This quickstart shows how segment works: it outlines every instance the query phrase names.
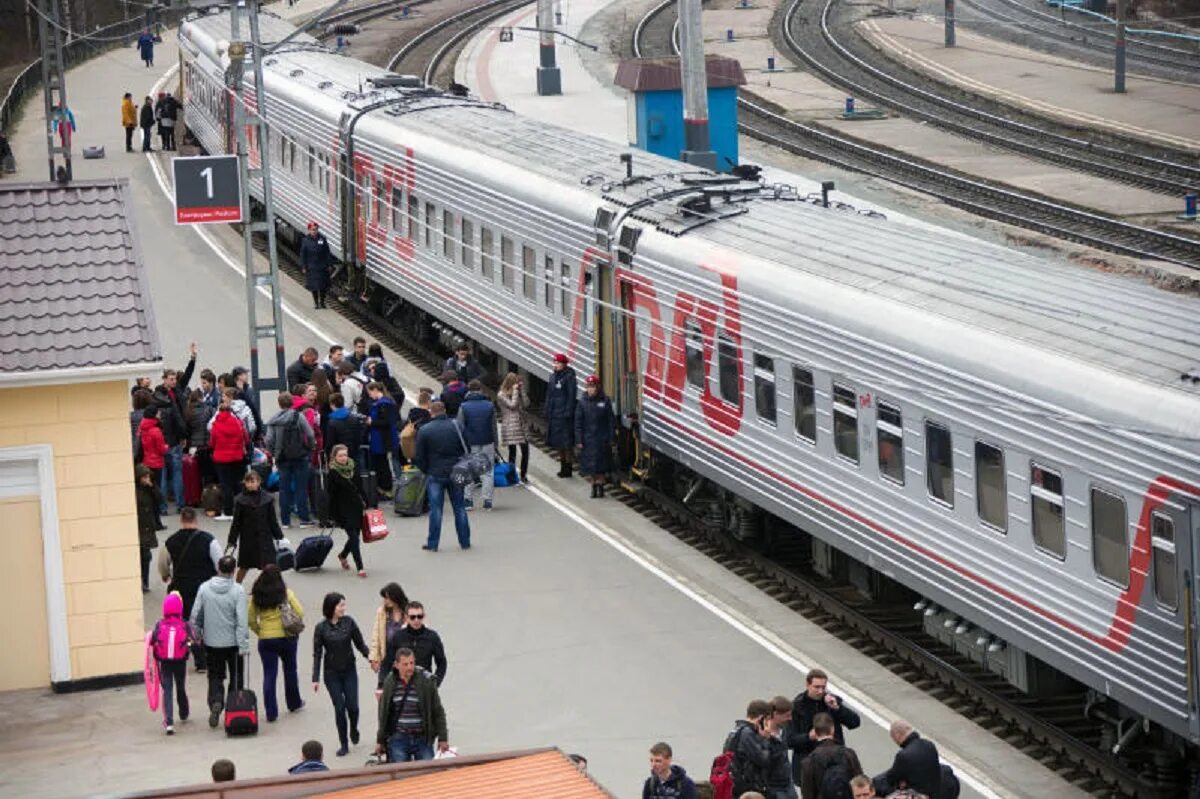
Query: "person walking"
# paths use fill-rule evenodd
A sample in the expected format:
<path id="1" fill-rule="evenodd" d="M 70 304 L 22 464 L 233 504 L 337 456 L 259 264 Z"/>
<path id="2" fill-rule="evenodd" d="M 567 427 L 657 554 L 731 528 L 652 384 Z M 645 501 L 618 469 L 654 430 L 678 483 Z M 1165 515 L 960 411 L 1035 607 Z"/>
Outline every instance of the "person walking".
<path id="1" fill-rule="evenodd" d="M 324 597 L 322 608 L 324 619 L 314 630 L 313 645 L 313 670 L 312 681 L 314 693 L 319 691 L 322 662 L 325 670 L 325 684 L 334 707 L 335 722 L 340 746 L 336 753 L 338 757 L 348 755 L 350 744 L 357 745 L 360 739 L 359 727 L 358 681 L 353 649 L 357 649 L 366 658 L 369 654 L 360 630 L 353 618 L 346 615 L 346 603 L 344 595 L 333 591 Z"/>
<path id="2" fill-rule="evenodd" d="M 198 528 L 196 509 L 186 508 L 180 514 L 180 528 L 165 540 L 159 551 L 157 561 L 159 574 L 168 591 L 179 593 L 183 604 L 183 618 L 190 618 L 200 585 L 217 575 L 217 567 L 222 555 L 221 547 L 212 534 Z M 193 650 L 197 671 L 203 671 L 207 668 L 204 647 L 197 645 Z"/>
<path id="3" fill-rule="evenodd" d="M 615 418 L 612 405 L 604 393 L 598 376 L 590 375 L 585 382 L 585 396 L 576 404 L 575 427 L 575 442 L 579 452 L 579 466 L 581 473 L 588 476 L 592 486 L 591 498 L 603 498 L 606 479 L 612 468 L 612 445 L 615 435 Z"/>
<path id="4" fill-rule="evenodd" d="M 507 447 L 508 462 L 515 465 L 518 446 L 521 454 L 519 470 L 521 484 L 527 484 L 527 473 L 529 458 L 528 425 L 528 411 L 530 400 L 524 388 L 523 382 L 518 374 L 510 372 L 505 377 L 497 394 L 500 422 L 500 444 Z"/>
<path id="5" fill-rule="evenodd" d="M 387 650 L 388 643 L 396 632 L 403 627 L 406 621 L 407 595 L 398 583 L 390 582 L 379 591 L 383 601 L 377 610 L 368 649 L 368 657 L 372 670 L 378 673 Z"/>
<path id="6" fill-rule="evenodd" d="M 146 96 L 140 110 L 139 123 L 143 133 L 142 144 L 142 152 L 152 152 L 151 141 L 151 136 L 155 121 L 154 111 L 151 98 L 150 96 Z"/>
<path id="7" fill-rule="evenodd" d="M 391 463 L 391 454 L 398 451 L 399 443 L 398 422 L 399 410 L 395 402 L 388 394 L 383 384 L 377 381 L 373 381 L 367 385 L 367 392 L 372 401 L 369 411 L 369 450 L 372 469 L 376 472 L 378 489 L 381 496 L 391 499 L 393 493 L 393 483 Z"/>
<path id="8" fill-rule="evenodd" d="M 389 763 L 434 759 L 434 741 L 441 752 L 449 750 L 448 731 L 445 712 L 441 702 L 436 682 L 424 672 L 417 669 L 414 653 L 410 650 L 401 648 L 398 652 L 383 685 L 378 707 L 377 754 L 387 753 Z"/>
<path id="9" fill-rule="evenodd" d="M 348 447 L 339 443 L 333 449 L 329 464 L 329 516 L 334 523 L 344 529 L 347 535 L 347 542 L 337 556 L 341 567 L 346 570 L 350 568 L 347 558 L 353 557 L 358 576 L 363 579 L 367 576 L 362 558 L 360 538 L 364 511 L 366 507 L 366 499 L 363 495 L 361 481 L 358 477 L 355 461 L 351 457 Z"/>
<path id="10" fill-rule="evenodd" d="M 216 728 L 225 705 L 225 671 L 229 670 L 229 692 L 243 688 L 245 674 L 238 664 L 238 657 L 249 653 L 249 632 L 247 616 L 247 601 L 244 589 L 234 579 L 236 563 L 233 557 L 226 555 L 218 562 L 218 574 L 200 586 L 190 618 L 204 643 L 208 677 L 209 726 Z"/>
<path id="11" fill-rule="evenodd" d="M 558 452 L 560 463 L 559 477 L 571 477 L 573 452 L 574 447 L 575 417 L 577 398 L 576 374 L 565 354 L 559 353 L 554 356 L 553 372 L 548 383 L 545 401 L 546 431 L 545 437 L 546 445 Z"/>
<path id="12" fill-rule="evenodd" d="M 152 554 L 158 546 L 157 531 L 162 527 L 158 512 L 162 498 L 151 471 L 147 466 L 139 464 L 135 469 L 136 482 L 135 487 L 135 494 L 141 566 L 141 585 L 143 594 L 149 593 L 149 573 Z"/>
<path id="13" fill-rule="evenodd" d="M 222 505 L 221 515 L 215 517 L 217 521 L 229 521 L 233 519 L 234 503 L 240 480 L 245 473 L 246 456 L 251 439 L 243 423 L 232 411 L 232 406 L 235 401 L 236 391 L 230 387 L 222 391 L 219 409 L 209 424 L 209 442 L 213 464 L 221 487 Z"/>
<path id="14" fill-rule="evenodd" d="M 149 28 L 145 28 L 136 41 L 136 45 L 139 51 L 139 56 L 147 68 L 153 67 L 155 37 L 152 33 Z"/>
<path id="15" fill-rule="evenodd" d="M 283 538 L 272 495 L 263 489 L 260 476 L 251 469 L 242 478 L 243 491 L 235 499 L 233 516 L 227 544 L 227 551 L 237 550 L 237 567 L 236 582 L 240 584 L 249 569 L 261 569 L 266 565 L 275 563 L 275 542 Z"/>
<path id="16" fill-rule="evenodd" d="M 450 479 L 450 473 L 455 463 L 465 454 L 459 431 L 455 422 L 447 416 L 444 403 L 435 400 L 430 407 L 431 419 L 423 425 L 417 435 L 416 451 L 412 462 L 427 476 L 427 496 L 429 503 L 428 537 L 421 549 L 436 553 L 439 544 L 445 496 L 449 494 L 458 540 L 462 549 L 470 549 L 470 529 L 462 487 L 455 485 Z"/>
<path id="17" fill-rule="evenodd" d="M 299 253 L 301 265 L 305 275 L 305 287 L 312 295 L 315 309 L 326 309 L 326 296 L 331 284 L 331 269 L 333 258 L 327 240 L 319 230 L 318 222 L 310 221 L 307 226 L 307 235 L 302 239 Z"/>
<path id="18" fill-rule="evenodd" d="M 297 665 L 298 633 L 290 632 L 285 626 L 284 606 L 290 607 L 291 614 L 303 621 L 303 607 L 291 589 L 287 587 L 279 567 L 273 563 L 265 565 L 252 587 L 247 613 L 249 627 L 258 638 L 258 648 L 263 670 L 263 702 L 267 723 L 275 722 L 279 714 L 276 693 L 276 678 L 282 661 L 286 707 L 290 712 L 296 712 L 305 706 L 299 688 Z"/>
<path id="19" fill-rule="evenodd" d="M 399 649 L 413 650 L 417 666 L 432 677 L 440 688 L 448 670 L 448 661 L 440 635 L 434 630 L 425 625 L 426 611 L 421 602 L 413 600 L 407 603 L 404 625 L 398 629 L 388 638 L 383 662 L 393 662 Z M 380 688 L 387 673 L 380 673 L 378 680 Z"/>
<path id="20" fill-rule="evenodd" d="M 292 395 L 281 392 L 277 399 L 279 412 L 266 423 L 266 447 L 273 457 L 279 474 L 281 523 L 284 528 L 290 527 L 290 519 L 293 506 L 298 514 L 301 527 L 312 527 L 308 503 L 308 488 L 311 455 L 316 445 L 315 434 L 305 415 L 293 407 Z"/>
<path id="21" fill-rule="evenodd" d="M 163 614 L 151 633 L 149 642 L 157 664 L 162 694 L 163 728 L 167 735 L 174 735 L 174 714 L 173 699 L 177 696 L 180 721 L 186 721 L 190 714 L 190 706 L 186 690 L 186 668 L 189 650 L 195 645 L 191 630 L 184 617 L 182 599 L 178 593 L 172 592 L 167 594 L 162 603 Z"/>
<path id="22" fill-rule="evenodd" d="M 673 752 L 669 744 L 662 742 L 657 742 L 649 749 L 651 774 L 643 784 L 642 799 L 696 799 L 697 794 L 695 785 L 682 766 L 672 764 Z"/>
<path id="23" fill-rule="evenodd" d="M 457 421 L 463 432 L 464 440 L 471 453 L 480 453 L 486 458 L 487 466 L 481 476 L 484 511 L 493 509 L 494 485 L 494 454 L 496 450 L 496 415 L 495 406 L 482 391 L 482 383 L 477 379 L 473 379 L 468 386 L 468 392 L 459 410 Z M 466 505 L 468 509 L 473 507 L 474 484 L 466 486 Z"/>
<path id="24" fill-rule="evenodd" d="M 133 152 L 132 144 L 134 131 L 138 125 L 138 111 L 136 106 L 132 99 L 132 93 L 126 92 L 123 96 L 121 104 L 121 113 L 122 125 L 125 131 L 125 146 L 126 152 Z"/>

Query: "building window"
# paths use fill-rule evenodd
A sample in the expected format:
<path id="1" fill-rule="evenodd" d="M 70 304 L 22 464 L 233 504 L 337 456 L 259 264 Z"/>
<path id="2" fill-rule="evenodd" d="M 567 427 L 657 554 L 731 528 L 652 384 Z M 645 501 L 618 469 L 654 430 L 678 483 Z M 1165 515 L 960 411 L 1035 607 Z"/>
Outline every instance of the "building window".
<path id="1" fill-rule="evenodd" d="M 1037 547 L 1061 558 L 1065 558 L 1065 525 L 1061 475 L 1031 462 L 1031 484 L 1030 488 L 1032 511 L 1033 538 Z"/>
<path id="2" fill-rule="evenodd" d="M 930 496 L 952 506 L 954 502 L 954 485 L 952 439 L 950 431 L 947 427 L 931 421 L 925 421 L 927 488 Z"/>
<path id="3" fill-rule="evenodd" d="M 454 223 L 452 211 L 444 210 L 442 217 L 443 256 L 448 260 L 454 261 L 454 245 L 452 235 L 454 228 Z"/>
<path id="4" fill-rule="evenodd" d="M 795 431 L 797 435 L 811 443 L 815 443 L 817 435 L 815 399 L 815 393 L 813 381 L 813 375 L 810 370 L 793 366 L 792 372 L 793 380 L 793 414 Z"/>
<path id="5" fill-rule="evenodd" d="M 419 199 L 410 192 L 408 196 L 407 205 L 408 226 L 407 237 L 410 241 L 416 242 L 418 237 L 419 213 Z"/>
<path id="6" fill-rule="evenodd" d="M 1091 499 L 1093 558 L 1096 573 L 1124 587 L 1128 586 L 1129 576 L 1128 547 L 1126 533 L 1127 524 L 1125 503 L 1122 497 L 1097 488 L 1091 488 Z"/>
<path id="7" fill-rule="evenodd" d="M 398 187 L 393 187 L 392 194 L 391 217 L 391 228 L 399 232 L 402 228 L 401 220 L 403 209 L 403 204 L 402 189 Z"/>
<path id="8" fill-rule="evenodd" d="M 730 404 L 739 405 L 741 396 L 741 387 L 738 372 L 738 353 L 737 348 L 733 341 L 723 334 L 718 334 L 718 343 L 719 387 L 721 398 Z"/>
<path id="9" fill-rule="evenodd" d="M 1173 610 L 1178 607 L 1178 587 L 1176 557 L 1176 550 L 1173 521 L 1168 517 L 1156 512 L 1151 517 L 1153 571 L 1156 600 L 1162 605 Z"/>
<path id="10" fill-rule="evenodd" d="M 759 418 L 774 424 L 777 418 L 776 407 L 776 392 L 774 362 L 770 356 L 754 354 L 754 383 L 756 412 Z"/>
<path id="11" fill-rule="evenodd" d="M 975 441 L 975 466 L 977 513 L 982 522 L 1003 532 L 1007 531 L 1007 499 L 1005 466 L 1003 450 L 983 442 Z"/>
<path id="12" fill-rule="evenodd" d="M 492 230 L 481 226 L 480 259 L 481 273 L 484 278 L 490 282 L 494 280 L 493 254 L 494 243 Z"/>
<path id="13" fill-rule="evenodd" d="M 902 411 L 897 407 L 882 401 L 877 406 L 878 465 L 881 477 L 904 486 L 905 480 Z"/>
<path id="14" fill-rule="evenodd" d="M 703 389 L 705 382 L 705 374 L 704 353 L 702 332 L 699 325 L 694 319 L 689 317 L 685 321 L 685 355 L 687 379 L 690 385 Z"/>
<path id="15" fill-rule="evenodd" d="M 432 241 L 436 218 L 435 213 L 435 206 L 431 203 L 427 202 L 425 205 L 425 221 L 424 244 L 427 249 L 432 249 Z"/>
<path id="16" fill-rule="evenodd" d="M 550 255 L 546 255 L 544 265 L 544 278 L 543 301 L 546 308 L 553 313 L 553 304 L 555 268 L 554 260 Z"/>
<path id="17" fill-rule="evenodd" d="M 469 270 L 473 270 L 474 266 L 474 235 L 472 223 L 464 217 L 461 221 L 461 258 L 462 266 Z"/>
<path id="18" fill-rule="evenodd" d="M 833 422 L 836 452 L 857 464 L 859 463 L 857 395 L 853 389 L 834 384 L 833 399 Z"/>
<path id="19" fill-rule="evenodd" d="M 560 279 L 560 312 L 563 317 L 567 318 L 571 318 L 573 314 L 573 310 L 571 306 L 571 270 L 570 265 L 566 262 L 561 262 L 560 265 L 561 274 Z"/>
<path id="20" fill-rule="evenodd" d="M 514 259 L 514 245 L 511 239 L 505 236 L 501 236 L 501 280 L 502 286 L 512 291 L 514 287 L 513 263 Z"/>

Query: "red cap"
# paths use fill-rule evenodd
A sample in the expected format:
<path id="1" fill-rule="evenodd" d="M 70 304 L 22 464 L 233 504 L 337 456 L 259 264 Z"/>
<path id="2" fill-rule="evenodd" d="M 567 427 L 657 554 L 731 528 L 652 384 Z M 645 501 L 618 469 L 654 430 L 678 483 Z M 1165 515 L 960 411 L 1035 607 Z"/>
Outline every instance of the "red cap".
<path id="1" fill-rule="evenodd" d="M 567 364 L 569 361 L 568 356 L 565 354 L 560 352 L 553 355 L 553 361 L 559 363 Z"/>
<path id="2" fill-rule="evenodd" d="M 307 226 L 307 228 L 311 230 L 311 229 L 318 228 L 318 223 L 315 221 L 310 221 Z"/>
<path id="3" fill-rule="evenodd" d="M 588 376 L 585 381 L 585 384 L 589 386 L 599 386 L 601 381 L 597 375 L 593 374 Z"/>

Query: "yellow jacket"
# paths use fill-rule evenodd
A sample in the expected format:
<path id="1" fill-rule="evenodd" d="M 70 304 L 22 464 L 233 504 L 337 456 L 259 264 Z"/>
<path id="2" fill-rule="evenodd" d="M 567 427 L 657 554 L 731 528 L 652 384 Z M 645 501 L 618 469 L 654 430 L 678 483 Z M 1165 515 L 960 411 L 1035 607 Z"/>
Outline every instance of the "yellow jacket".
<path id="1" fill-rule="evenodd" d="M 138 114 L 137 109 L 131 99 L 123 99 L 121 106 L 122 124 L 123 127 L 137 127 L 138 121 Z"/>
<path id="2" fill-rule="evenodd" d="M 281 613 L 278 607 L 262 609 L 257 608 L 251 594 L 248 606 L 248 626 L 261 639 L 286 638 L 281 619 Z M 294 611 L 303 618 L 304 610 L 290 587 L 287 591 L 287 599 Z"/>

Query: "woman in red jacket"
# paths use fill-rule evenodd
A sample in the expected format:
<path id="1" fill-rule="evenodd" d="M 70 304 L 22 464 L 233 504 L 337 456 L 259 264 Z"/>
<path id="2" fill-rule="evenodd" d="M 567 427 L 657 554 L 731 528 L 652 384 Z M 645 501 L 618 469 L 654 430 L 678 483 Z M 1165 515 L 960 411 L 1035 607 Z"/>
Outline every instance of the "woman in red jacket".
<path id="1" fill-rule="evenodd" d="M 158 408 L 152 404 L 143 411 L 143 418 L 139 426 L 139 437 L 141 445 L 141 463 L 151 470 L 155 485 L 159 485 L 162 470 L 164 466 L 164 458 L 169 450 L 158 420 Z"/>
<path id="2" fill-rule="evenodd" d="M 218 412 L 212 421 L 209 430 L 209 444 L 215 469 L 221 486 L 222 502 L 222 512 L 215 520 L 231 521 L 234 508 L 234 498 L 238 491 L 240 481 L 245 472 L 246 453 L 249 437 L 243 424 L 231 410 L 232 401 L 237 396 L 234 389 L 226 389 L 223 393 Z"/>

